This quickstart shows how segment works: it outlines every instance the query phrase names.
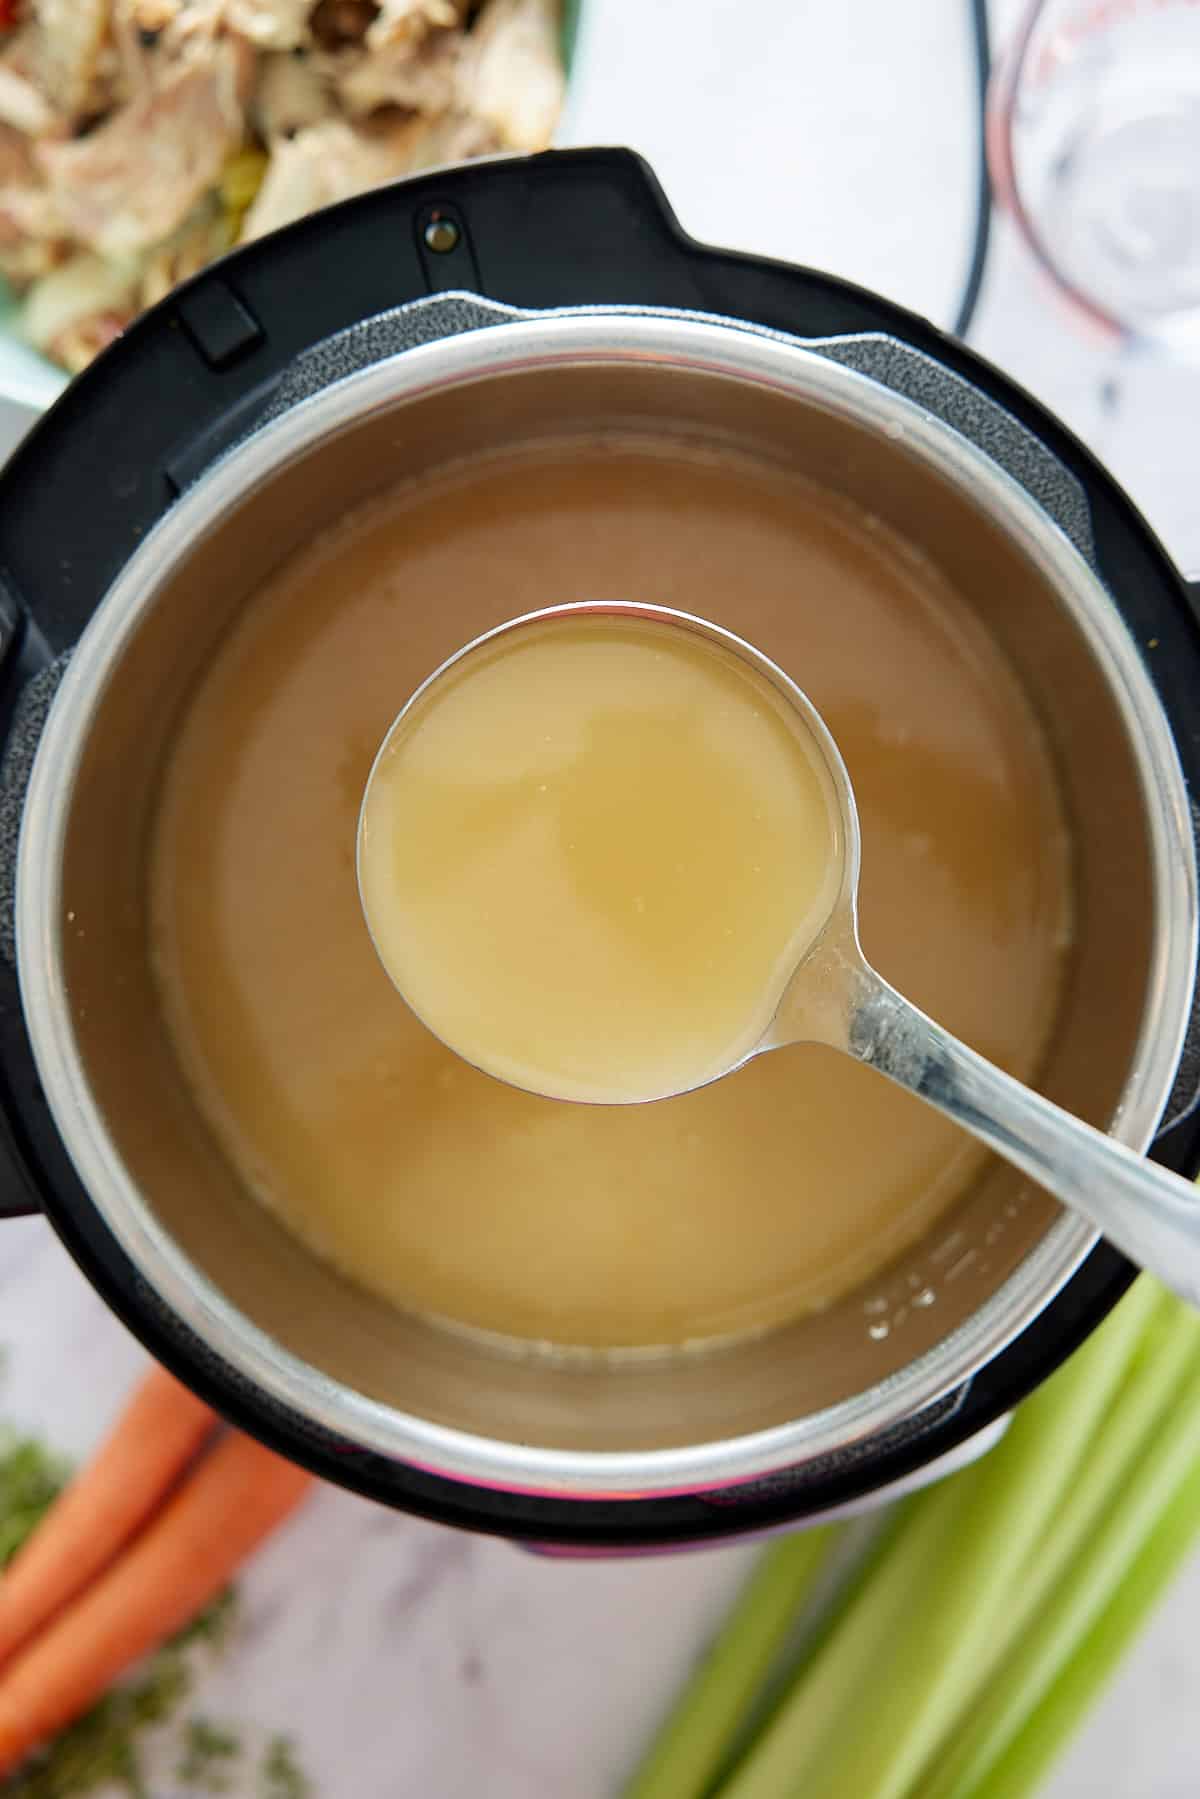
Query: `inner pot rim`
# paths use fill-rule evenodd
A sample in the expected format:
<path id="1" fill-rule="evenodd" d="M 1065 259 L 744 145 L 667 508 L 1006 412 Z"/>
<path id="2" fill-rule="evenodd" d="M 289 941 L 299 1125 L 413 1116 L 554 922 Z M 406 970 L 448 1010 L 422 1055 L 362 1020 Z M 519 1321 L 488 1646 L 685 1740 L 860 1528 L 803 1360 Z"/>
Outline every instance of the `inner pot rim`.
<path id="1" fill-rule="evenodd" d="M 128 561 L 92 618 L 71 658 L 39 745 L 23 817 L 16 885 L 18 971 L 27 1027 L 50 1112 L 91 1202 L 138 1271 L 179 1319 L 231 1367 L 285 1406 L 341 1437 L 404 1463 L 469 1482 L 532 1493 L 637 1495 L 705 1489 L 760 1477 L 832 1452 L 902 1424 L 958 1389 L 1032 1323 L 1081 1265 L 1098 1240 L 1092 1228 L 1065 1212 L 987 1302 L 931 1350 L 881 1382 L 819 1412 L 748 1435 L 676 1448 L 627 1452 L 565 1451 L 451 1428 L 367 1398 L 282 1348 L 224 1296 L 173 1243 L 130 1176 L 92 1095 L 70 1012 L 62 950 L 62 864 L 75 786 L 89 732 L 112 673 L 172 571 L 202 543 L 205 531 L 320 443 L 325 447 L 364 418 L 437 391 L 556 366 L 640 362 L 767 387 L 896 438 L 1002 528 L 1048 581 L 1080 627 L 1120 713 L 1139 772 L 1154 865 L 1154 940 L 1141 1030 L 1111 1134 L 1140 1151 L 1149 1144 L 1170 1090 L 1187 1026 L 1196 964 L 1196 872 L 1186 788 L 1167 720 L 1132 638 L 1090 566 L 1024 488 L 971 443 L 916 404 L 797 342 L 695 317 L 590 312 L 504 323 L 422 345 L 352 374 L 276 418 L 220 460 L 181 497 Z"/>

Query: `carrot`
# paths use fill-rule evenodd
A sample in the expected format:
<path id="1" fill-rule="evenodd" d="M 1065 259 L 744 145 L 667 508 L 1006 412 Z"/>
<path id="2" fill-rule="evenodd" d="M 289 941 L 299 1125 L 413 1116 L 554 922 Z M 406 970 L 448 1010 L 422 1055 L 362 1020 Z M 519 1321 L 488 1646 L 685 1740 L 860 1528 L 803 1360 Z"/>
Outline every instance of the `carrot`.
<path id="1" fill-rule="evenodd" d="M 216 1426 L 215 1414 L 163 1369 L 154 1366 L 142 1381 L 103 1446 L 60 1496 L 0 1580 L 0 1666 L 97 1575 L 153 1511 Z"/>
<path id="2" fill-rule="evenodd" d="M 0 1675 L 0 1777 L 5 1776 L 31 1751 L 90 1707 L 127 1669 L 182 1628 L 226 1585 L 236 1569 L 264 1538 L 294 1510 L 312 1483 L 312 1477 L 240 1433 L 232 1432 L 221 1439 L 124 1554 Z"/>

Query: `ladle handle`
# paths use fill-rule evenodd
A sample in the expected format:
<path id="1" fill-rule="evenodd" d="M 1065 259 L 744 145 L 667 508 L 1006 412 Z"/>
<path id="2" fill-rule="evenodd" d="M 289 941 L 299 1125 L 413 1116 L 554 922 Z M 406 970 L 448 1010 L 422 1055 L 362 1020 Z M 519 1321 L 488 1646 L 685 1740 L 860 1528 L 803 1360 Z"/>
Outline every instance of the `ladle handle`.
<path id="1" fill-rule="evenodd" d="M 1118 1248 L 1191 1305 L 1200 1307 L 1200 1191 L 1189 1181 L 1149 1161 L 1010 1077 L 935 1023 L 865 966 L 848 1019 L 848 1052 L 944 1113 L 1089 1221 Z"/>

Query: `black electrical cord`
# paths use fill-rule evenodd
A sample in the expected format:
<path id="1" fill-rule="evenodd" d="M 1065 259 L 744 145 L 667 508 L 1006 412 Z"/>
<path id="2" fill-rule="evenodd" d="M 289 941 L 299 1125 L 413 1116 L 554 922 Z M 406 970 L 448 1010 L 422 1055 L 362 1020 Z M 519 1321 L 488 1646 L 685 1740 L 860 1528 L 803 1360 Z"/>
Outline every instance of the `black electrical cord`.
<path id="1" fill-rule="evenodd" d="M 991 69 L 987 0 L 969 0 L 976 72 L 979 128 L 979 160 L 974 237 L 966 282 L 956 317 L 951 328 L 956 337 L 965 337 L 975 313 L 983 280 L 988 252 L 991 220 L 991 193 L 985 141 L 987 93 Z"/>

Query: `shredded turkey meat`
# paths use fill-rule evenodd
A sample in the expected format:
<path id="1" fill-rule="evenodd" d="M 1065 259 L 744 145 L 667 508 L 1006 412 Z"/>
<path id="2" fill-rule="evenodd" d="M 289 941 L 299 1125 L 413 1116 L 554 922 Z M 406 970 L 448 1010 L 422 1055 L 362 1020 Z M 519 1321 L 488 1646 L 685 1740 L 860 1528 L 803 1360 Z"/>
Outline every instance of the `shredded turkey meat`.
<path id="1" fill-rule="evenodd" d="M 23 298 L 22 324 L 27 340 L 74 372 L 81 368 L 146 307 L 236 243 L 260 236 L 318 208 L 407 174 L 483 154 L 542 148 L 553 133 L 564 94 L 556 0 L 19 0 L 0 26 L 0 278 Z"/>

